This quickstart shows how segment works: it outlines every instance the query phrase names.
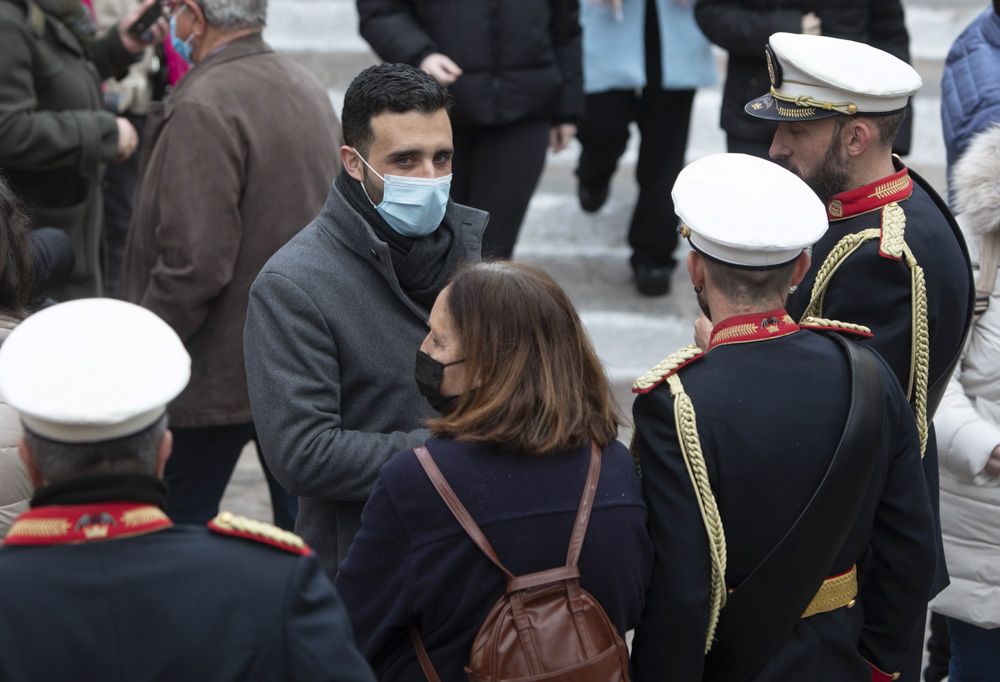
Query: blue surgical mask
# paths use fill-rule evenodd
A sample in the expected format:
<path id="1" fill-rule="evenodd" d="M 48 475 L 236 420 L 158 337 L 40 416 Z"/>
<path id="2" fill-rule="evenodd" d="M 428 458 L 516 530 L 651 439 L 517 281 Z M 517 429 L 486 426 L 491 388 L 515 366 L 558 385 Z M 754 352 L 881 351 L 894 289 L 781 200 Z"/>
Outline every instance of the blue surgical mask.
<path id="1" fill-rule="evenodd" d="M 194 36 L 193 32 L 187 40 L 181 40 L 176 33 L 176 18 L 187 6 L 185 5 L 170 17 L 169 30 L 171 40 L 171 44 L 176 53 L 188 64 L 192 64 L 192 54 L 193 50 L 192 41 Z"/>
<path id="2" fill-rule="evenodd" d="M 444 217 L 450 192 L 451 174 L 434 179 L 389 175 L 381 176 L 374 170 L 359 153 L 358 156 L 372 172 L 384 182 L 383 200 L 377 205 L 368 197 L 373 206 L 391 228 L 403 236 L 414 238 L 424 237 L 434 232 L 439 226 Z M 367 197 L 367 192 L 362 182 L 362 187 Z"/>

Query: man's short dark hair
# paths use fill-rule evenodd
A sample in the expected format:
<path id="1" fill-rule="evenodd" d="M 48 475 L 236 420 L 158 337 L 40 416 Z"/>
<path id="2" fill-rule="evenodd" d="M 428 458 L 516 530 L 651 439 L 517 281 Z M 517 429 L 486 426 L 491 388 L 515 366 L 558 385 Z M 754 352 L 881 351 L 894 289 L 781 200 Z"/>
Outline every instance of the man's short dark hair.
<path id="1" fill-rule="evenodd" d="M 783 301 L 788 297 L 795 261 L 779 267 L 767 269 L 753 269 L 741 268 L 725 264 L 705 256 L 705 266 L 713 285 L 730 303 L 743 307 L 754 307 L 764 304 L 777 298 Z"/>
<path id="2" fill-rule="evenodd" d="M 858 114 L 873 122 L 879 135 L 880 145 L 884 148 L 892 148 L 906 115 L 906 109 L 896 112 L 880 115 L 870 115 Z M 848 123 L 850 116 L 840 114 L 837 118 L 834 134 L 834 140 L 838 136 L 844 125 Z"/>
<path id="3" fill-rule="evenodd" d="M 24 436 L 36 467 L 49 483 L 58 483 L 83 476 L 126 473 L 154 474 L 160 443 L 167 427 L 167 418 L 165 414 L 150 426 L 137 433 L 115 439 L 91 443 L 64 443 L 45 438 L 25 429 Z"/>
<path id="4" fill-rule="evenodd" d="M 373 140 L 372 118 L 385 112 L 400 113 L 415 111 L 425 114 L 432 114 L 451 105 L 448 91 L 431 76 L 417 68 L 404 64 L 390 64 L 386 63 L 367 68 L 355 77 L 346 91 L 342 114 L 342 127 L 344 142 L 364 154 Z"/>

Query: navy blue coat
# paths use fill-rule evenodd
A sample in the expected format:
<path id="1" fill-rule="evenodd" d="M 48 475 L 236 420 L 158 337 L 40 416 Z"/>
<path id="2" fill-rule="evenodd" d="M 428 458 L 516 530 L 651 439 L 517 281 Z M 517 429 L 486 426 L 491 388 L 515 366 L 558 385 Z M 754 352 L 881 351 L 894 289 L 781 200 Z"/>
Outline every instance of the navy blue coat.
<path id="1" fill-rule="evenodd" d="M 179 526 L 144 535 L 80 544 L 5 547 L 0 552 L 0 679 L 5 681 L 64 682 L 68 680 L 119 682 L 202 680 L 233 682 L 288 680 L 343 682 L 371 682 L 373 675 L 353 643 L 347 613 L 314 557 L 297 555 L 253 541 L 217 535 L 202 527 Z"/>
<path id="2" fill-rule="evenodd" d="M 381 680 L 423 680 L 408 634 L 408 625 L 416 623 L 438 673 L 445 682 L 467 679 L 462 667 L 467 663 L 475 634 L 504 589 L 505 577 L 471 541 L 435 491 L 411 450 L 405 450 L 386 463 L 363 513 L 360 528 L 335 582 L 348 608 L 359 643 Z M 443 474 L 494 547 L 503 562 L 516 576 L 563 565 L 589 462 L 590 446 L 546 457 L 532 457 L 496 446 L 465 444 L 433 438 L 426 444 Z M 634 462 L 626 448 L 616 441 L 604 447 L 601 474 L 592 515 L 579 562 L 582 586 L 597 599 L 622 634 L 637 625 L 651 571 L 652 547 L 644 525 L 646 515 Z"/>
<path id="3" fill-rule="evenodd" d="M 929 387 L 947 380 L 948 364 L 960 352 L 967 332 L 973 300 L 972 275 L 964 240 L 951 226 L 947 210 L 923 179 L 910 171 L 913 182 L 912 196 L 897 203 L 906 214 L 905 240 L 924 271 L 927 293 L 930 348 L 929 359 Z M 845 260 L 831 280 L 823 301 L 822 317 L 868 326 L 875 335 L 866 342 L 887 361 L 904 389 L 909 381 L 912 341 L 911 273 L 905 262 L 891 260 L 879 255 L 878 239 L 867 242 Z M 812 250 L 812 267 L 788 301 L 788 312 L 798 320 L 807 307 L 817 271 L 833 247 L 845 235 L 880 226 L 880 210 L 872 210 L 852 217 L 831 221 L 830 228 Z M 930 431 L 923 463 L 933 510 L 938 514 L 938 465 L 937 444 L 931 420 L 933 414 L 928 414 Z M 938 527 L 938 570 L 930 599 L 949 583 Z"/>
<path id="4" fill-rule="evenodd" d="M 699 436 L 727 540 L 727 586 L 737 588 L 791 527 L 823 478 L 843 431 L 850 402 L 850 370 L 846 355 L 834 339 L 803 329 L 774 339 L 718 345 L 677 373 L 695 408 Z M 863 580 L 857 608 L 841 608 L 800 620 L 753 682 L 859 682 L 872 679 L 865 657 L 884 670 L 897 671 L 925 606 L 934 566 L 934 539 L 932 515 L 920 466 L 918 441 L 912 412 L 892 372 L 881 362 L 881 381 L 886 394 L 884 426 L 873 476 L 853 528 L 826 576 L 839 575 L 857 563 Z M 708 539 L 678 441 L 670 388 L 663 383 L 635 400 L 636 442 L 655 553 L 654 576 L 633 645 L 633 671 L 636 682 L 694 682 L 702 680 L 709 613 L 710 567 Z"/>

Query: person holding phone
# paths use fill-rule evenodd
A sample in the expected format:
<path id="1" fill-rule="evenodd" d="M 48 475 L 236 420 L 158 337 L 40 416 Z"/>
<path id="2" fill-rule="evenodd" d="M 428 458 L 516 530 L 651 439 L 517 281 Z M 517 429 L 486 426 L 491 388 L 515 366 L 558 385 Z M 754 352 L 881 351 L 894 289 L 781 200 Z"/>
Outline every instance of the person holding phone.
<path id="1" fill-rule="evenodd" d="M 126 120 L 102 109 L 100 86 L 102 78 L 124 76 L 130 64 L 148 43 L 162 40 L 167 31 L 166 20 L 158 19 L 149 26 L 146 38 L 136 38 L 127 30 L 156 0 L 145 0 L 102 36 L 98 37 L 88 10 L 79 0 L 0 0 L 0 131 L 0 167 L 34 218 L 33 227 L 51 226 L 65 230 L 73 241 L 76 265 L 68 282 L 47 293 L 60 300 L 102 294 L 100 259 L 102 220 L 101 180 L 105 164 L 124 161 L 134 153 L 138 140 L 134 127 Z"/>

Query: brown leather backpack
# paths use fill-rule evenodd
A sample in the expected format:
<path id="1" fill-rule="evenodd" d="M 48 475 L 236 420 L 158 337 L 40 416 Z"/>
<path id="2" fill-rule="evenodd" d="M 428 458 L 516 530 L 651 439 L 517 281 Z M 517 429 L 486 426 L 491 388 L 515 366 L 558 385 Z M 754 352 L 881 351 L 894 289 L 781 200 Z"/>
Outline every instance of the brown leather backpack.
<path id="1" fill-rule="evenodd" d="M 501 562 L 487 539 L 447 482 L 426 448 L 420 447 L 414 449 L 420 463 L 437 491 L 465 531 L 480 549 L 508 577 L 506 590 L 493 607 L 475 637 L 469 663 L 465 669 L 471 682 L 487 682 L 544 680 L 548 682 L 629 682 L 627 647 L 600 604 L 579 585 L 580 575 L 577 564 L 588 524 L 600 473 L 600 450 L 594 443 L 584 491 L 572 532 L 565 566 L 516 577 Z M 411 625 L 410 633 L 422 670 L 430 682 L 440 682 L 416 628 Z"/>

